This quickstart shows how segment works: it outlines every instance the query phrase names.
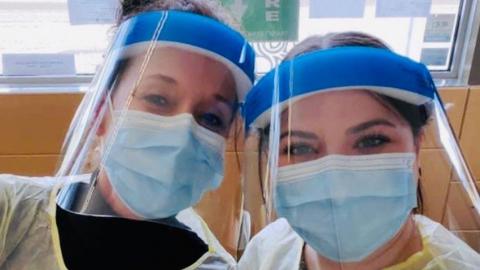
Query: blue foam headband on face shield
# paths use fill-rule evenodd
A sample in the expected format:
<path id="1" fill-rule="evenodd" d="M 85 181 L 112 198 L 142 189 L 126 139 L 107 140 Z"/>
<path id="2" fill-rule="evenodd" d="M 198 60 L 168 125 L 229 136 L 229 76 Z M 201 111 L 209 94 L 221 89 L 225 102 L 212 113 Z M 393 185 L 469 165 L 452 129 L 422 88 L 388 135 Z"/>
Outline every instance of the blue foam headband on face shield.
<path id="1" fill-rule="evenodd" d="M 186 12 L 176 11 L 168 11 L 152 11 L 141 13 L 123 22 L 118 31 L 117 38 L 113 44 L 112 49 L 121 49 L 145 42 L 151 42 L 153 36 L 158 43 L 166 43 L 189 49 L 194 51 L 214 58 L 225 64 L 232 71 L 237 87 L 237 92 L 241 101 L 254 82 L 254 74 L 255 54 L 254 50 L 242 35 L 224 24 L 208 17 Z"/>
<path id="2" fill-rule="evenodd" d="M 322 91 L 365 89 L 369 90 L 416 105 L 424 104 L 432 100 L 436 92 L 436 88 L 427 67 L 424 65 L 385 49 L 366 47 L 339 47 L 304 54 L 288 61 L 283 62 L 280 66 L 266 74 L 253 88 L 247 96 L 243 110 L 243 114 L 247 128 L 251 126 L 264 127 L 270 120 L 269 114 L 272 104 L 279 104 L 281 108 L 290 102 Z M 277 99 L 273 101 L 274 91 L 278 91 Z"/>

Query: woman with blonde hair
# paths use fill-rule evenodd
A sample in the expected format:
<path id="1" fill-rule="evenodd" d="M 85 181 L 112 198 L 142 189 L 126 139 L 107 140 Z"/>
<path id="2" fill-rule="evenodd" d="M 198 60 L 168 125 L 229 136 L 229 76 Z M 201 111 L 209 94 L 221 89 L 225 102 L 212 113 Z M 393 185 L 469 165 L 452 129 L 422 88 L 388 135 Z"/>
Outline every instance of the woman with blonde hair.
<path id="1" fill-rule="evenodd" d="M 201 217 L 192 209 L 207 191 L 216 189 L 224 177 L 224 150 L 239 104 L 252 85 L 254 68 L 254 51 L 242 35 L 220 21 L 223 15 L 219 6 L 208 0 L 156 1 L 137 1 L 125 0 L 115 35 L 104 63 L 78 109 L 65 141 L 61 165 L 55 177 L 31 178 L 8 175 L 0 175 L 0 269 L 233 269 L 236 265 L 234 258 L 222 247 Z M 90 151 L 93 147 L 98 157 L 98 162 L 92 164 Z M 94 166 L 93 174 L 88 168 Z"/>

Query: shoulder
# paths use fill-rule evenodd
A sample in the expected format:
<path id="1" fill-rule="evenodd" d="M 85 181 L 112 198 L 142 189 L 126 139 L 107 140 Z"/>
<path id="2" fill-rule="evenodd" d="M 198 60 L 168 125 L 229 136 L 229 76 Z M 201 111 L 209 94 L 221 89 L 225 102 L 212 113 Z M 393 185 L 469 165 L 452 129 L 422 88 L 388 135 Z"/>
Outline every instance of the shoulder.
<path id="1" fill-rule="evenodd" d="M 480 254 L 477 252 L 461 239 L 457 236 L 461 237 L 461 232 L 459 232 L 458 236 L 453 233 L 442 225 L 432 220 L 425 216 L 419 215 L 415 215 L 415 220 L 423 237 L 427 242 L 435 257 L 441 257 L 445 258 L 445 263 L 449 264 L 449 269 L 476 269 L 476 266 L 480 265 Z M 458 264 L 460 264 L 460 268 L 459 268 Z"/>
<path id="2" fill-rule="evenodd" d="M 0 174 L 0 199 L 4 200 L 4 199 L 8 198 L 13 199 L 18 199 L 22 197 L 33 199 L 37 199 L 44 196 L 41 195 L 44 191 L 49 190 L 53 187 L 55 181 L 50 177 L 31 177 L 21 176 L 6 174 Z"/>
<path id="3" fill-rule="evenodd" d="M 44 260 L 52 260 L 49 248 L 51 247 L 49 204 L 52 193 L 56 185 L 67 183 L 75 178 L 75 181 L 81 180 L 76 177 L 29 177 L 6 174 L 0 174 L 0 235 L 4 237 L 0 243 L 0 268 L 2 268 L 2 264 L 10 255 L 24 252 L 41 243 L 45 250 L 35 251 L 39 254 L 46 254 Z M 32 261 L 38 259 L 37 257 L 31 257 Z M 16 257 L 12 257 L 14 262 Z"/>
<path id="4" fill-rule="evenodd" d="M 55 185 L 55 179 L 51 177 L 29 177 L 13 175 L 1 174 L 0 177 L 0 216 L 8 217 L 2 220 L 2 224 L 8 220 L 11 222 L 21 220 L 28 223 L 29 217 L 34 216 L 34 211 L 46 211 L 51 193 Z"/>
<path id="5" fill-rule="evenodd" d="M 293 269 L 299 265 L 302 249 L 303 241 L 299 235 L 295 232 L 284 218 L 280 218 L 267 226 L 252 238 L 252 239 L 247 245 L 245 252 L 240 261 L 239 265 L 240 269 Z"/>
<path id="6" fill-rule="evenodd" d="M 216 255 L 220 257 L 224 260 L 231 266 L 235 266 L 236 261 L 230 253 L 228 253 L 210 229 L 208 225 L 203 219 L 193 208 L 189 207 L 189 208 L 182 210 L 177 216 L 178 221 L 182 223 L 187 226 L 194 232 L 207 244 L 214 249 Z"/>
<path id="7" fill-rule="evenodd" d="M 440 224 L 423 215 L 415 215 L 415 221 L 418 227 L 423 238 L 427 239 L 431 243 L 435 243 L 437 244 L 444 243 L 463 242 L 454 235 L 454 234 Z"/>
<path id="8" fill-rule="evenodd" d="M 422 215 L 415 215 L 414 218 L 417 225 L 423 237 L 432 238 L 438 239 L 444 241 L 457 241 L 455 240 L 461 241 L 455 235 L 438 222 L 434 221 L 427 217 Z"/>
<path id="9" fill-rule="evenodd" d="M 259 240 L 277 240 L 296 241 L 299 237 L 293 230 L 285 218 L 280 218 L 266 226 L 263 230 L 258 233 L 254 238 L 256 238 Z"/>
<path id="10" fill-rule="evenodd" d="M 46 218 L 47 208 L 50 194 L 53 187 L 53 183 L 51 178 L 22 177 L 23 176 L 0 174 L 0 235 L 4 236 L 6 240 L 4 243 L 0 243 L 0 250 L 4 250 L 0 254 L 0 269 L 2 260 L 4 260 L 18 248 L 27 239 L 33 239 L 31 236 L 33 232 L 40 238 L 44 237 L 43 229 L 39 229 L 47 226 L 43 224 Z"/>
<path id="11" fill-rule="evenodd" d="M 0 205 L 15 205 L 23 201 L 45 200 L 49 198 L 49 194 L 57 184 L 65 184 L 77 181 L 82 181 L 89 175 L 83 175 L 68 177 L 57 177 L 53 176 L 37 177 L 20 176 L 8 174 L 0 174 Z M 12 202 L 7 204 L 8 201 Z"/>

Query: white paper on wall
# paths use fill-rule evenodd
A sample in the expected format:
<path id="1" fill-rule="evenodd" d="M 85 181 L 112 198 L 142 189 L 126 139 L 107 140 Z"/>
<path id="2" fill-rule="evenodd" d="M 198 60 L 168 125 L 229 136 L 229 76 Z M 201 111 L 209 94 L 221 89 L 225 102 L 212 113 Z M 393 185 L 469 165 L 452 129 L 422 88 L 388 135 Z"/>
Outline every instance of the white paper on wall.
<path id="1" fill-rule="evenodd" d="M 313 18 L 361 18 L 364 16 L 365 4 L 366 0 L 337 0 L 333 1 L 331 0 L 310 0 L 310 17 Z"/>
<path id="2" fill-rule="evenodd" d="M 10 76 L 44 76 L 48 75 L 67 76 L 76 75 L 75 62 L 74 54 L 2 54 L 3 75 Z"/>
<path id="3" fill-rule="evenodd" d="M 448 48 L 423 48 L 421 52 L 421 57 L 420 61 L 424 64 L 430 66 L 443 66 L 447 65 L 449 50 Z"/>
<path id="4" fill-rule="evenodd" d="M 432 0 L 376 0 L 376 17 L 427 17 L 430 12 Z"/>
<path id="5" fill-rule="evenodd" d="M 114 23 L 117 15 L 118 8 L 120 7 L 119 0 L 68 0 L 68 4 L 69 16 L 71 25 L 94 24 L 110 24 Z"/>

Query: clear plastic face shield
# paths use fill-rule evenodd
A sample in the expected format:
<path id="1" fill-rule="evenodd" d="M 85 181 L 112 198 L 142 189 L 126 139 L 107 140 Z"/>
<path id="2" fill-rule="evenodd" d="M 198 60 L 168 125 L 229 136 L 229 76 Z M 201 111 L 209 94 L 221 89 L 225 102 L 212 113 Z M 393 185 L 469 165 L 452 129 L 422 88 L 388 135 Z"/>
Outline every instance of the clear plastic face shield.
<path id="1" fill-rule="evenodd" d="M 285 62 L 262 78 L 247 96 L 244 113 L 249 134 L 248 140 L 257 142 L 260 183 L 257 189 L 262 191 L 267 217 L 271 221 L 276 217 L 286 219 L 292 228 L 306 243 L 302 251 L 303 257 L 313 258 L 324 269 L 338 269 L 377 269 L 402 265 L 403 269 L 468 269 L 451 267 L 470 265 L 477 252 L 464 242 L 468 237 L 468 232 L 480 229 L 480 200 L 472 178 L 448 121 L 444 107 L 427 68 L 423 65 L 384 49 L 360 47 L 343 47 L 308 53 Z M 435 166 L 422 167 L 432 161 L 423 159 L 422 151 L 426 138 L 436 140 L 438 150 L 434 156 Z M 459 206 L 467 209 L 468 221 L 464 220 L 465 215 L 458 215 Z M 437 178 L 436 170 L 447 173 Z M 427 268 L 440 265 L 444 268 Z"/>
<path id="2" fill-rule="evenodd" d="M 224 156 L 225 146 L 238 111 L 238 105 L 252 85 L 254 64 L 254 51 L 241 35 L 223 24 L 206 17 L 177 11 L 155 11 L 140 14 L 129 19 L 119 27 L 103 66 L 85 97 L 72 123 L 64 148 L 64 159 L 58 174 L 76 183 L 63 187 L 57 198 L 57 205 L 65 210 L 83 215 L 109 217 L 120 217 L 133 220 L 147 220 L 173 227 L 195 231 L 203 227 L 203 223 L 190 208 L 198 203 L 204 194 L 219 187 L 224 176 Z"/>

